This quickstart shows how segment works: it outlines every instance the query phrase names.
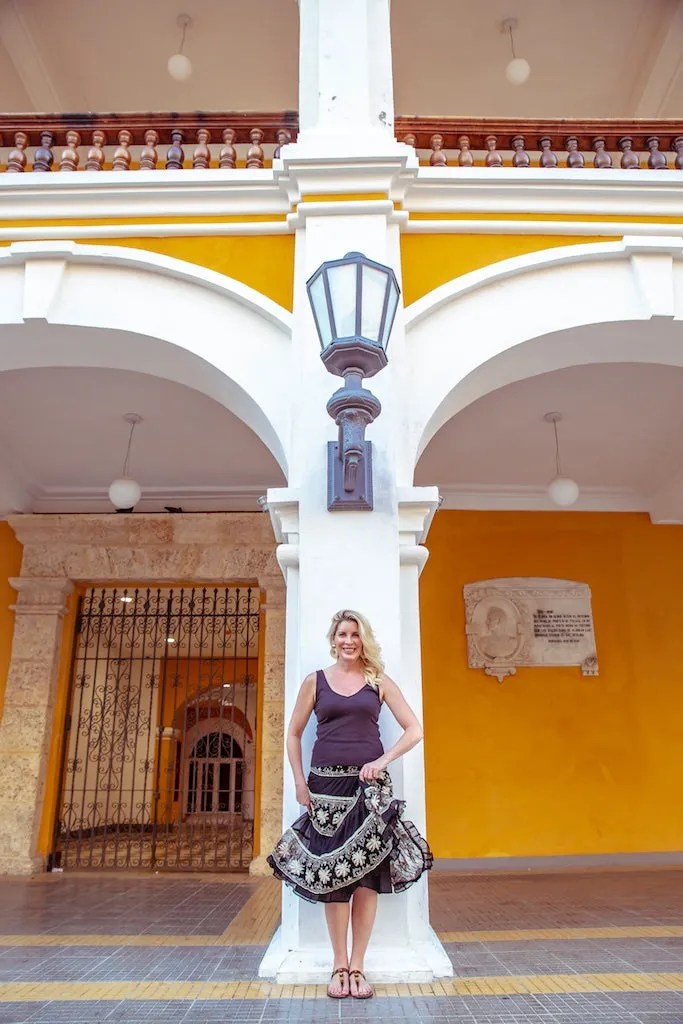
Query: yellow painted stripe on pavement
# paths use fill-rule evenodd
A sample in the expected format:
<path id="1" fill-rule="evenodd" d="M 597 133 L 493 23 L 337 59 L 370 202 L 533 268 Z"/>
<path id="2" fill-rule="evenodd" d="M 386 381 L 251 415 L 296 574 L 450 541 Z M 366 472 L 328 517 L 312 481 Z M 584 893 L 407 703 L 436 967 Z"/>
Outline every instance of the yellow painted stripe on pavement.
<path id="1" fill-rule="evenodd" d="M 277 879 L 268 877 L 263 879 L 256 890 L 237 914 L 220 938 L 219 944 L 234 945 L 266 945 L 270 940 L 279 922 L 281 907 L 281 884 Z"/>
<path id="2" fill-rule="evenodd" d="M 0 1002 L 86 1001 L 105 1000 L 192 1001 L 262 999 L 326 999 L 326 984 L 280 986 L 272 983 L 253 980 L 225 982 L 188 981 L 42 982 L 0 983 Z M 683 973 L 596 973 L 585 974 L 502 976 L 442 979 L 428 984 L 392 985 L 375 985 L 375 995 L 380 998 L 403 996 L 484 996 L 508 994 L 570 994 L 610 992 L 683 992 Z"/>
<path id="3" fill-rule="evenodd" d="M 101 946 L 196 947 L 230 945 L 267 945 L 279 920 L 280 902 L 266 888 L 254 894 L 223 933 L 214 935 L 165 935 L 155 934 L 119 935 L 85 934 L 0 935 L 0 947 Z M 683 937 L 683 926 L 623 926 L 623 927 L 461 931 L 439 932 L 441 942 L 460 943 L 527 941 L 558 941 L 563 940 Z"/>

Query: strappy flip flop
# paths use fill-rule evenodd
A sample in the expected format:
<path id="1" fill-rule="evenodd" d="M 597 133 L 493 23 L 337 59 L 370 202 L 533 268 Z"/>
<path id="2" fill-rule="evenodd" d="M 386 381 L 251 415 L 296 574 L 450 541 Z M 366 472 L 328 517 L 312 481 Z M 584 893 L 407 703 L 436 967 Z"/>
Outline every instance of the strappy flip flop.
<path id="1" fill-rule="evenodd" d="M 357 986 L 358 984 L 358 979 L 362 978 L 367 984 L 367 980 L 363 972 L 359 970 L 353 970 L 349 972 L 349 980 L 353 977 L 356 981 Z M 356 999 L 368 999 L 373 997 L 374 993 L 371 988 L 370 992 L 364 995 L 354 995 L 349 987 L 350 996 Z"/>
<path id="2" fill-rule="evenodd" d="M 340 975 L 341 981 L 343 985 L 343 974 L 349 974 L 348 968 L 337 968 L 331 973 L 330 982 L 332 982 L 336 975 Z M 339 994 L 333 994 L 329 992 L 329 983 L 327 993 L 328 997 L 335 999 L 340 999 L 347 998 L 350 993 L 350 985 L 349 988 L 349 992 L 342 992 Z"/>

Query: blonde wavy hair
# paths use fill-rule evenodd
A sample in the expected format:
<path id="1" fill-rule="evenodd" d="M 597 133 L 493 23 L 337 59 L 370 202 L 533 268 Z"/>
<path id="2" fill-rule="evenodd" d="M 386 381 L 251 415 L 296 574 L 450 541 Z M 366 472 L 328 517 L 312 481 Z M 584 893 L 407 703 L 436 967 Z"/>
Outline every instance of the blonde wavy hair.
<path id="1" fill-rule="evenodd" d="M 384 664 L 381 657 L 381 648 L 375 637 L 370 623 L 362 614 L 350 609 L 342 609 L 333 616 L 327 636 L 330 646 L 330 653 L 333 658 L 337 658 L 337 652 L 333 641 L 341 621 L 352 621 L 357 625 L 362 647 L 360 658 L 366 682 L 374 688 L 378 690 L 384 671 Z"/>

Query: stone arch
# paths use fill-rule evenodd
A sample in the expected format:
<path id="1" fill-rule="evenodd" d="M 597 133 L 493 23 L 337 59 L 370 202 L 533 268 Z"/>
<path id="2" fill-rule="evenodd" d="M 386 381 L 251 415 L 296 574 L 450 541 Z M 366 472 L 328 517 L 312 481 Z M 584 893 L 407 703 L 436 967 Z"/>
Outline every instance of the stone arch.
<path id="1" fill-rule="evenodd" d="M 683 367 L 683 238 L 625 238 L 619 242 L 569 246 L 506 260 L 449 282 L 407 308 L 406 333 L 410 362 L 412 439 L 410 465 L 412 470 L 432 437 L 453 416 L 480 397 L 517 380 L 573 365 L 612 362 L 643 362 Z"/>
<path id="2" fill-rule="evenodd" d="M 126 369 L 163 377 L 196 389 L 224 405 L 256 433 L 286 473 L 289 414 L 286 383 L 290 372 L 291 315 L 271 300 L 243 284 L 206 268 L 162 255 L 120 246 L 84 245 L 68 242 L 15 243 L 0 250 L 0 370 L 50 366 L 81 366 Z"/>
<path id="3" fill-rule="evenodd" d="M 17 593 L 16 618 L 0 733 L 4 756 L 0 761 L 0 810 L 8 840 L 0 851 L 0 874 L 30 874 L 44 870 L 45 860 L 38 847 L 43 812 L 63 636 L 62 623 L 68 596 L 76 584 L 128 584 L 132 581 L 177 585 L 182 582 L 250 585 L 259 588 L 263 596 L 262 693 L 256 771 L 269 780 L 268 799 L 260 801 L 255 809 L 259 854 L 250 866 L 251 873 L 267 873 L 266 854 L 276 841 L 281 829 L 282 797 L 282 753 L 284 710 L 285 585 L 276 555 L 276 544 L 268 516 L 248 513 L 185 513 L 174 515 L 140 513 L 133 515 L 18 515 L 9 521 L 23 548 L 21 575 L 9 581 Z M 32 723 L 30 731 L 21 726 L 27 712 Z"/>

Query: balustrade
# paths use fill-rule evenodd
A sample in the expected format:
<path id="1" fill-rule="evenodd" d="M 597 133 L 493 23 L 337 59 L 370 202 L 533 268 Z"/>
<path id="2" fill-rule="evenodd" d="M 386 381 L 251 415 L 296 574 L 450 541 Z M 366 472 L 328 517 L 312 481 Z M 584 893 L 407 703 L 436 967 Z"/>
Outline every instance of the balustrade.
<path id="1" fill-rule="evenodd" d="M 7 114 L 0 116 L 0 170 L 12 173 L 151 170 L 262 169 L 279 157 L 282 148 L 297 138 L 297 113 L 229 113 L 78 115 Z M 542 120 L 396 117 L 396 138 L 416 149 L 421 164 L 435 169 L 480 167 L 495 170 L 502 167 L 556 169 L 683 170 L 683 121 L 565 120 L 553 122 Z"/>

